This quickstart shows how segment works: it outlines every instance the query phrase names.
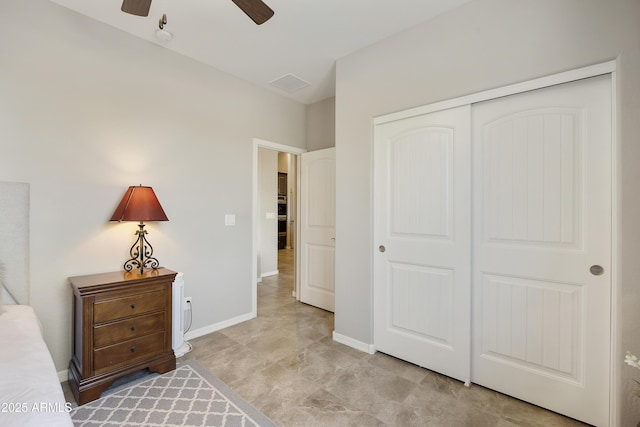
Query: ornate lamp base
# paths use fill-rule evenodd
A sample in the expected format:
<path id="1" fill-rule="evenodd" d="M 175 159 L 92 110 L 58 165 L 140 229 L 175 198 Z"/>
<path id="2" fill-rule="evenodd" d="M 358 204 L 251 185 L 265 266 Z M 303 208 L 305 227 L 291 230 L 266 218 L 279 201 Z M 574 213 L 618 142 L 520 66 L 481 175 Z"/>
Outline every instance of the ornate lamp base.
<path id="1" fill-rule="evenodd" d="M 135 232 L 138 237 L 136 241 L 130 249 L 131 258 L 124 263 L 124 270 L 129 272 L 136 268 L 140 269 L 140 274 L 143 274 L 145 269 L 157 269 L 159 266 L 159 261 L 153 257 L 153 248 L 147 240 L 145 236 L 147 232 L 144 228 L 144 224 L 141 220 L 139 224 L 139 230 Z"/>

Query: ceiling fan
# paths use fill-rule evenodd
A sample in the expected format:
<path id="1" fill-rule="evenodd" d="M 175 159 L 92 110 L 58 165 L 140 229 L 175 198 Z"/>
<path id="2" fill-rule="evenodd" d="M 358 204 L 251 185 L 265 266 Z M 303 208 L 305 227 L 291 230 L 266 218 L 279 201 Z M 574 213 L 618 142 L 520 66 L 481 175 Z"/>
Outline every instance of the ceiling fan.
<path id="1" fill-rule="evenodd" d="M 262 24 L 268 20 L 274 15 L 274 11 L 261 0 L 232 0 L 238 7 L 258 25 Z M 123 12 L 139 16 L 148 16 L 152 0 L 123 0 L 121 9 Z"/>

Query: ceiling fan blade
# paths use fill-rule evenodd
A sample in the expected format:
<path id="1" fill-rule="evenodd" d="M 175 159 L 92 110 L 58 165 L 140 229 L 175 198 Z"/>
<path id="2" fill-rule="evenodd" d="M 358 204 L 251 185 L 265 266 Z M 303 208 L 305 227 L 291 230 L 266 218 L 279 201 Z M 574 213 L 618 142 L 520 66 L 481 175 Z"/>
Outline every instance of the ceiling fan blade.
<path id="1" fill-rule="evenodd" d="M 257 24 L 260 25 L 267 21 L 274 15 L 274 11 L 268 6 L 260 0 L 232 0 L 239 8 Z"/>
<path id="2" fill-rule="evenodd" d="M 148 16 L 152 0 L 123 0 L 121 9 L 123 12 L 139 16 Z"/>

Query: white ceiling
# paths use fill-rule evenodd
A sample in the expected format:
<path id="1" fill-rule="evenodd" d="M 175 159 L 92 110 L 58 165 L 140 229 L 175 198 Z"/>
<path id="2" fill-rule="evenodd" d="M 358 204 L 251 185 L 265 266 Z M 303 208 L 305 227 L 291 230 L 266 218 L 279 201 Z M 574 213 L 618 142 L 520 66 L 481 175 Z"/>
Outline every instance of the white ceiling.
<path id="1" fill-rule="evenodd" d="M 269 88 L 302 103 L 310 104 L 335 95 L 335 61 L 347 54 L 439 15 L 471 0 L 264 0 L 276 13 L 270 20 L 259 26 L 252 21 L 230 0 L 153 0 L 148 18 L 121 13 L 121 0 L 51 0 L 73 10 L 258 85 Z M 290 73 L 309 83 L 308 87 L 289 93 L 271 86 L 270 82 Z M 174 35 L 170 42 L 161 42 L 155 36 L 159 19 L 164 12 L 168 15 L 166 29 Z"/>

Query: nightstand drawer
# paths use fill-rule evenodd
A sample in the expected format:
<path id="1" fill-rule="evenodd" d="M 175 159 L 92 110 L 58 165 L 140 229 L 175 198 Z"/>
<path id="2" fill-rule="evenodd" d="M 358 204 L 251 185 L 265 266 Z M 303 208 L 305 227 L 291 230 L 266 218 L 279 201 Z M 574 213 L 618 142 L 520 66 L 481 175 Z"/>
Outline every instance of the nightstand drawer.
<path id="1" fill-rule="evenodd" d="M 165 332 L 159 332 L 153 334 L 94 350 L 94 368 L 96 375 L 122 366 L 134 363 L 138 360 L 151 358 L 153 356 L 162 354 L 165 336 Z"/>
<path id="2" fill-rule="evenodd" d="M 94 330 L 94 337 L 93 346 L 97 348 L 147 335 L 154 332 L 159 332 L 164 330 L 164 320 L 165 312 L 161 311 L 154 314 L 152 314 L 130 318 L 113 323 L 96 326 Z"/>
<path id="3" fill-rule="evenodd" d="M 95 303 L 94 312 L 94 324 L 97 324 L 154 311 L 162 310 L 165 306 L 165 291 L 152 292 L 114 299 Z"/>

